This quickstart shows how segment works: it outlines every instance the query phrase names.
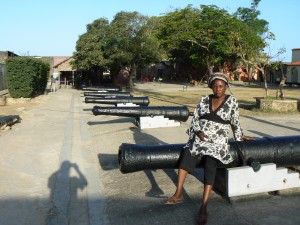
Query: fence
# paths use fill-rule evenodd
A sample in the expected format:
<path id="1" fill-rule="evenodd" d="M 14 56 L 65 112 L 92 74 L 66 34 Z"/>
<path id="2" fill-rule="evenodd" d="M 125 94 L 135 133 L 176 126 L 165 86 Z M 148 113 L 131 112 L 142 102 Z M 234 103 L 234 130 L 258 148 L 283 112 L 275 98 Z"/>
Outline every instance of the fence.
<path id="1" fill-rule="evenodd" d="M 60 80 L 59 84 L 60 82 L 60 88 L 69 88 L 74 86 L 74 80 L 73 79 L 69 80 L 65 79 L 64 80 Z"/>

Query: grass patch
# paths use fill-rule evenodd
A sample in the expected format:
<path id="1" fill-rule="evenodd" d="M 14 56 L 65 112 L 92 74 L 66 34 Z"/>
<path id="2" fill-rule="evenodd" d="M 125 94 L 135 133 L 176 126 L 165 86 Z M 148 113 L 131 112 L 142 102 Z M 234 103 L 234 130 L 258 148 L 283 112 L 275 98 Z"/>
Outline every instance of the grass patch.
<path id="1" fill-rule="evenodd" d="M 185 92 L 179 91 L 169 92 L 157 91 L 154 89 L 150 91 L 145 91 L 138 89 L 133 90 L 133 96 L 148 96 L 150 100 L 150 106 L 169 106 L 184 105 L 188 106 L 190 111 L 194 111 L 200 99 L 204 95 L 210 94 L 213 92 L 207 88 L 203 88 L 195 91 L 190 90 Z M 234 96 L 238 99 L 240 110 L 240 115 L 270 115 L 268 114 L 277 115 L 286 115 L 287 113 L 294 114 L 300 114 L 299 112 L 284 112 L 284 113 L 276 111 L 264 111 L 255 108 L 256 102 L 255 97 L 264 97 L 265 91 L 263 87 L 251 86 L 233 86 L 233 84 L 231 89 Z M 284 88 L 284 93 L 286 97 L 290 98 L 299 99 L 300 93 L 300 89 L 295 87 L 291 88 L 286 87 L 288 88 Z M 269 92 L 270 96 L 276 96 L 277 86 L 272 86 L 274 87 L 269 87 Z"/>

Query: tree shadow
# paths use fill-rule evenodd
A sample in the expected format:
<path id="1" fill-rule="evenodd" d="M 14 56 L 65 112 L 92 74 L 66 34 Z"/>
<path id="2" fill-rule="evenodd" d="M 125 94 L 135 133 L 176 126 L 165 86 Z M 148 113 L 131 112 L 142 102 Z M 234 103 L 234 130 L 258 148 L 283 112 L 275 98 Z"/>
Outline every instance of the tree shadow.
<path id="1" fill-rule="evenodd" d="M 259 122 L 274 126 L 281 128 L 283 128 L 299 132 L 300 130 L 299 128 L 296 128 L 283 125 L 272 122 L 265 120 L 249 116 L 243 116 L 243 117 Z"/>
<path id="2" fill-rule="evenodd" d="M 246 110 L 251 110 L 255 108 L 256 107 L 256 103 L 251 101 L 239 100 L 239 107 Z"/>
<path id="3" fill-rule="evenodd" d="M 101 121 L 89 121 L 87 124 L 91 126 L 95 125 L 108 124 L 123 123 L 128 123 L 130 122 L 135 123 L 135 119 L 130 117 L 124 117 L 122 118 L 118 118 L 109 120 Z"/>

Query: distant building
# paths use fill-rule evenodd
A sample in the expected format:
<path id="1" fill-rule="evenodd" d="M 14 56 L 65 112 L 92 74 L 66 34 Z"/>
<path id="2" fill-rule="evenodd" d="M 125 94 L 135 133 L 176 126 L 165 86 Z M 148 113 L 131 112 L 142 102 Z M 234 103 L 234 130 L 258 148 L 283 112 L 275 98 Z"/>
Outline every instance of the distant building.
<path id="1" fill-rule="evenodd" d="M 18 55 L 10 51 L 0 51 L 0 91 L 3 90 L 7 89 L 7 78 L 6 69 L 5 60 L 10 57 L 14 57 L 18 56 Z"/>
<path id="2" fill-rule="evenodd" d="M 18 56 L 18 55 L 10 51 L 0 51 L 0 63 L 5 63 L 5 60 L 10 57 L 13 57 Z"/>
<path id="3" fill-rule="evenodd" d="M 4 63 L 0 63 L 0 91 L 7 89 L 7 82 L 6 69 L 6 65 Z"/>
<path id="4" fill-rule="evenodd" d="M 267 68 L 266 77 L 267 77 L 267 81 L 268 83 L 279 84 L 282 78 L 282 76 L 287 74 L 288 70 L 288 66 L 289 62 L 282 62 L 282 67 L 277 69 L 272 68 Z"/>
<path id="5" fill-rule="evenodd" d="M 52 76 L 58 81 L 60 85 L 74 85 L 74 74 L 77 70 L 72 69 L 70 62 L 74 59 L 70 56 L 43 56 L 41 57 L 34 57 L 36 58 L 40 58 L 47 61 L 50 64 L 49 79 L 48 85 L 50 85 Z"/>
<path id="6" fill-rule="evenodd" d="M 74 78 L 76 70 L 72 68 L 70 62 L 73 61 L 73 57 L 64 57 L 66 58 L 60 57 L 52 57 L 54 58 L 53 73 L 53 77 L 58 79 L 59 80 L 61 85 L 74 85 Z"/>
<path id="7" fill-rule="evenodd" d="M 288 70 L 287 75 L 286 84 L 300 84 L 300 48 L 295 48 L 293 49 L 292 50 L 292 62 L 288 64 Z"/>
<path id="8" fill-rule="evenodd" d="M 49 78 L 48 85 L 52 84 L 51 83 L 51 76 L 55 77 L 58 81 L 59 81 L 60 85 L 74 85 L 74 78 L 76 71 L 77 70 L 72 69 L 70 62 L 73 60 L 72 56 L 25 56 L 28 57 L 39 58 L 44 60 L 48 62 L 50 65 Z M 7 88 L 7 84 L 6 69 L 5 60 L 10 57 L 13 57 L 20 56 L 10 51 L 0 51 L 0 90 L 8 89 Z"/>

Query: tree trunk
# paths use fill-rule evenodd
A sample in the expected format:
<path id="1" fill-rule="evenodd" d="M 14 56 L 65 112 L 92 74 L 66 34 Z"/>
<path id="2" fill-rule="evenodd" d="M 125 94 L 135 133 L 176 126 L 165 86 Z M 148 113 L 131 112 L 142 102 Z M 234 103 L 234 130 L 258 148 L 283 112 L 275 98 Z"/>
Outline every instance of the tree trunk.
<path id="1" fill-rule="evenodd" d="M 283 91 L 283 87 L 285 83 L 286 79 L 286 77 L 283 72 L 282 70 L 282 74 L 280 83 L 276 93 L 276 98 L 280 98 L 283 99 L 285 98 Z"/>
<path id="2" fill-rule="evenodd" d="M 250 87 L 250 85 L 253 71 L 253 68 L 252 67 L 248 68 L 250 67 L 247 68 L 248 76 L 248 81 Z"/>
<path id="3" fill-rule="evenodd" d="M 133 84 L 133 78 L 136 74 L 136 69 L 137 67 L 135 63 L 132 64 L 134 65 L 131 65 L 130 73 L 128 81 L 128 88 L 131 89 L 132 89 L 134 85 Z"/>
<path id="4" fill-rule="evenodd" d="M 269 97 L 269 93 L 268 88 L 266 75 L 264 70 L 261 70 L 264 80 L 265 95 L 265 97 Z"/>
<path id="5" fill-rule="evenodd" d="M 209 60 L 207 59 L 206 61 L 208 70 L 209 72 L 209 76 L 213 74 L 213 70 L 214 66 L 210 64 Z"/>

